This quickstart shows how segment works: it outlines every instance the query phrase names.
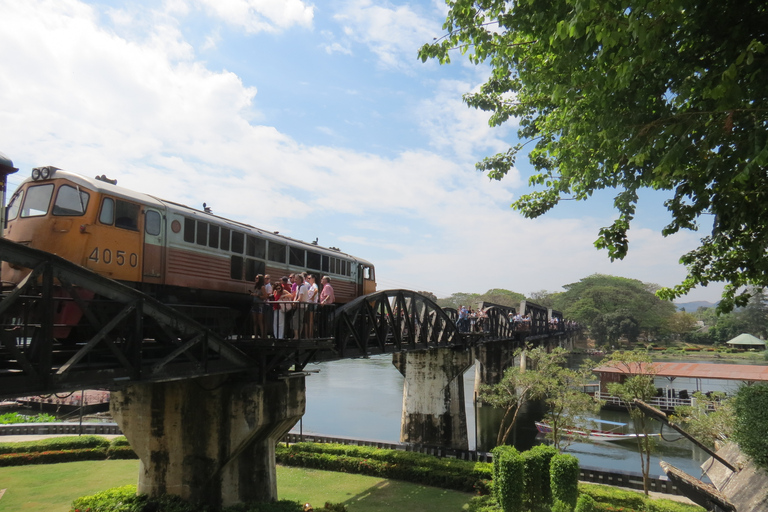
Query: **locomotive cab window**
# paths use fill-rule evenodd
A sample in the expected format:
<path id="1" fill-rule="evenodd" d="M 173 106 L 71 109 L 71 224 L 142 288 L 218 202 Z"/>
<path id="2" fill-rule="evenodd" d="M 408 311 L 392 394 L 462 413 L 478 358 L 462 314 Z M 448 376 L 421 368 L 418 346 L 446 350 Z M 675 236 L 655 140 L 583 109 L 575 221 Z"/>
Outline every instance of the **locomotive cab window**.
<path id="1" fill-rule="evenodd" d="M 88 205 L 90 194 L 77 188 L 67 185 L 62 185 L 59 189 L 54 204 L 52 214 L 58 216 L 80 216 L 84 215 Z"/>
<path id="2" fill-rule="evenodd" d="M 53 192 L 54 184 L 46 184 L 29 187 L 21 211 L 21 217 L 23 218 L 39 216 L 43 216 L 47 214 Z"/>
<path id="3" fill-rule="evenodd" d="M 24 194 L 24 190 L 19 190 L 11 199 L 7 207 L 6 214 L 6 220 L 12 220 L 16 218 L 20 209 L 23 200 Z"/>
<path id="4" fill-rule="evenodd" d="M 146 233 L 152 236 L 156 236 L 160 234 L 161 230 L 161 217 L 159 213 L 153 210 L 149 210 L 146 214 L 145 219 L 145 229 Z"/>
<path id="5" fill-rule="evenodd" d="M 105 198 L 102 204 L 99 220 L 102 224 L 110 225 L 114 224 L 115 227 L 129 230 L 138 231 L 140 208 L 138 204 L 131 203 L 117 199 Z"/>

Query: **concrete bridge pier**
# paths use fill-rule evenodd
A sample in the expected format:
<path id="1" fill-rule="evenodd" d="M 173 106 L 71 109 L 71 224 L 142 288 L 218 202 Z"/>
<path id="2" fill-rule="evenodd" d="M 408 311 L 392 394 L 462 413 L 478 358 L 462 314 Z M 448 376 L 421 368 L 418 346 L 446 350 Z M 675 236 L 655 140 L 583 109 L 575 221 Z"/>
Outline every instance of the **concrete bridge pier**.
<path id="1" fill-rule="evenodd" d="M 480 344 L 476 348 L 476 354 L 475 377 L 474 385 L 475 397 L 478 396 L 481 385 L 494 385 L 499 383 L 503 377 L 504 371 L 514 364 L 514 352 L 516 347 L 515 343 L 509 340 L 500 340 L 498 341 L 492 341 Z"/>
<path id="2" fill-rule="evenodd" d="M 464 397 L 463 374 L 473 364 L 472 350 L 448 348 L 433 348 L 431 349 L 393 353 L 393 363 L 405 378 L 403 394 L 403 406 L 400 442 L 439 446 L 468 450 L 468 440 L 466 414 L 464 407 Z"/>
<path id="3" fill-rule="evenodd" d="M 121 391 L 111 393 L 111 413 L 141 460 L 139 474 L 138 493 L 153 496 L 168 494 L 178 495 L 190 502 L 222 507 L 246 501 L 267 502 L 277 500 L 275 464 L 275 444 L 304 414 L 306 401 L 304 376 L 260 384 L 245 381 L 233 376 L 211 376 L 161 383 L 133 383 Z"/>

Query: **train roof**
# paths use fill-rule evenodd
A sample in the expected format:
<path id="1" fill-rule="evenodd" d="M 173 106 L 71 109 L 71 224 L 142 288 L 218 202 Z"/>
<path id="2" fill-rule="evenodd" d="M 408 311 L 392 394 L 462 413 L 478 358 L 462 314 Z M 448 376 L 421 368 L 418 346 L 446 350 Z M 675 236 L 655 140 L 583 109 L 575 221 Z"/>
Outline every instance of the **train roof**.
<path id="1" fill-rule="evenodd" d="M 121 187 L 116 185 L 116 179 L 113 184 L 104 177 L 90 178 L 76 173 L 49 166 L 45 168 L 51 173 L 48 179 L 62 178 L 89 189 L 160 208 L 164 207 L 172 210 L 181 211 L 186 214 L 201 219 L 238 227 L 255 232 L 266 238 L 301 245 L 307 248 L 328 254 L 344 256 L 357 262 L 372 266 L 368 261 L 333 248 L 324 247 L 261 229 L 248 224 L 226 218 L 185 205 Z M 31 177 L 27 177 L 19 186 L 36 181 Z"/>

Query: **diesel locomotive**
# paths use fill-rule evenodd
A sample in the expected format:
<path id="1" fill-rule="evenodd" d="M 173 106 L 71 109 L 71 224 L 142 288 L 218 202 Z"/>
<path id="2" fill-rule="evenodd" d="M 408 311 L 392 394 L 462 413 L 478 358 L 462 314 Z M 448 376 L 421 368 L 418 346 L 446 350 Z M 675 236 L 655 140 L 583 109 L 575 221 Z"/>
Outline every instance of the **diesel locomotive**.
<path id="1" fill-rule="evenodd" d="M 376 291 L 375 268 L 370 262 L 335 249 L 308 243 L 215 215 L 207 207 L 201 210 L 117 186 L 117 182 L 103 176 L 91 178 L 49 166 L 35 168 L 14 193 L 8 203 L 5 236 L 9 240 L 55 254 L 105 276 L 136 288 L 166 303 L 189 307 L 211 307 L 228 308 L 242 316 L 248 309 L 254 278 L 259 274 L 270 274 L 274 280 L 290 273 L 307 272 L 331 277 L 337 303 L 345 303 L 359 296 Z M 4 263 L 0 273 L 4 288 L 14 287 L 30 272 Z M 68 318 L 66 325 L 76 324 L 76 318 Z"/>

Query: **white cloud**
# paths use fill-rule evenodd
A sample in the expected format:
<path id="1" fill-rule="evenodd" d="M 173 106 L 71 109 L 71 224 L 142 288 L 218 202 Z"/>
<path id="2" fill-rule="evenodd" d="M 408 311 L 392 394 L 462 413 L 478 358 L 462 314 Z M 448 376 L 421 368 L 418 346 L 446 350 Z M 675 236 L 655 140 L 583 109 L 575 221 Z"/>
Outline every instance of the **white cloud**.
<path id="1" fill-rule="evenodd" d="M 250 33 L 267 32 L 275 32 L 289 28 L 295 25 L 306 27 L 311 27 L 314 16 L 314 6 L 306 4 L 300 0 L 195 0 L 199 4 L 204 6 L 209 12 L 229 24 L 240 27 Z"/>
<path id="2" fill-rule="evenodd" d="M 324 46 L 325 51 L 329 54 L 340 53 L 348 55 L 352 55 L 351 49 L 347 46 L 337 42 L 333 42 Z"/>
<path id="3" fill-rule="evenodd" d="M 511 131 L 515 127 L 514 123 L 508 123 L 500 127 L 490 127 L 488 123 L 489 113 L 467 106 L 462 99 L 463 94 L 477 90 L 479 86 L 456 80 L 440 80 L 434 84 L 434 97 L 423 100 L 415 111 L 415 119 L 430 139 L 430 144 L 438 151 L 444 152 L 449 151 L 454 153 L 461 161 L 473 163 L 479 159 L 478 154 L 483 155 L 506 151 L 510 145 L 508 141 Z M 515 169 L 510 177 L 519 186 L 519 177 Z"/>
<path id="4" fill-rule="evenodd" d="M 417 13 L 410 5 L 394 6 L 375 5 L 371 0 L 354 0 L 347 3 L 335 17 L 343 26 L 343 31 L 349 38 L 366 45 L 377 57 L 381 65 L 386 68 L 407 70 L 417 65 L 417 51 L 425 43 L 431 41 L 435 34 L 439 32 L 439 25 L 432 20 Z"/>

